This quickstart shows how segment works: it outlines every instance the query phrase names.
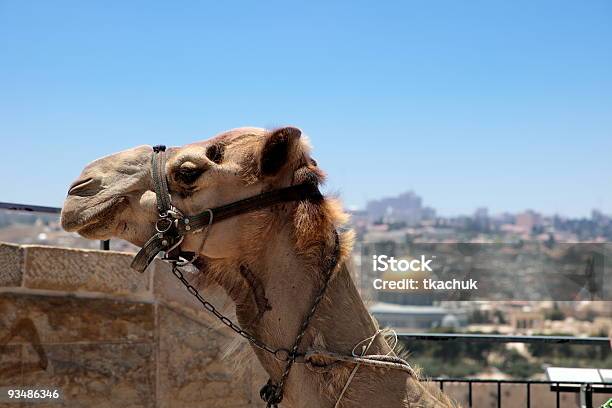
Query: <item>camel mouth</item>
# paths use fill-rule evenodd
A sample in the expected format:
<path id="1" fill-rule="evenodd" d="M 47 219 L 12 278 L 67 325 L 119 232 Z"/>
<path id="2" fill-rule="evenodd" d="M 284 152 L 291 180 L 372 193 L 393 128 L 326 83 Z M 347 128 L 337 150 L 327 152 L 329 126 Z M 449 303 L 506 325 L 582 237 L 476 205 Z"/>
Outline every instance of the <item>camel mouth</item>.
<path id="1" fill-rule="evenodd" d="M 75 232 L 85 237 L 90 237 L 97 231 L 104 229 L 109 229 L 110 223 L 112 225 L 120 207 L 127 205 L 127 198 L 122 197 L 114 197 L 97 205 L 91 207 L 79 206 L 82 208 L 72 208 L 73 201 L 68 199 L 62 211 L 61 218 L 62 227 L 69 232 Z"/>

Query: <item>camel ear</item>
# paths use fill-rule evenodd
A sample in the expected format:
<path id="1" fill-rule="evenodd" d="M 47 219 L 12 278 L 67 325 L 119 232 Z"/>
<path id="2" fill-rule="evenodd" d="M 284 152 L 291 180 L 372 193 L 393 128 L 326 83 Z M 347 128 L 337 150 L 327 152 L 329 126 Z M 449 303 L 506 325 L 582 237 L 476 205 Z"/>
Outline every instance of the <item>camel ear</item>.
<path id="1" fill-rule="evenodd" d="M 260 156 L 260 170 L 262 175 L 269 176 L 274 175 L 280 171 L 286 164 L 296 158 L 301 134 L 301 130 L 294 127 L 284 127 L 273 131 L 267 135 Z"/>

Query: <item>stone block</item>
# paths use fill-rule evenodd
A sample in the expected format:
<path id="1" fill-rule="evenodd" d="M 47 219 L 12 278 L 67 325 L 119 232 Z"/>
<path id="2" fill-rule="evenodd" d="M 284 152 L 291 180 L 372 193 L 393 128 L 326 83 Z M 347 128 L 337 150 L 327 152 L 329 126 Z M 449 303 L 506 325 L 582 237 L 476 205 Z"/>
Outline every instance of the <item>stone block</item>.
<path id="1" fill-rule="evenodd" d="M 6 287 L 21 286 L 22 280 L 23 262 L 23 249 L 18 245 L 4 243 L 0 243 L 0 287 Z"/>
<path id="2" fill-rule="evenodd" d="M 230 335 L 230 331 L 217 319 L 204 309 L 199 302 L 171 272 L 170 266 L 160 261 L 157 261 L 149 267 L 153 278 L 153 295 L 156 300 L 174 309 L 179 309 L 190 316 L 204 322 L 213 328 L 218 329 Z M 183 276 L 195 287 L 196 287 L 203 297 L 214 305 L 232 320 L 236 321 L 234 304 L 229 298 L 221 287 L 214 285 L 204 288 L 200 282 L 199 272 L 192 273 L 185 271 Z"/>
<path id="3" fill-rule="evenodd" d="M 224 358 L 224 352 L 233 339 L 182 314 L 164 306 L 158 306 L 159 337 L 158 394 L 158 407 L 162 408 L 231 407 L 251 407 L 251 389 L 249 381 L 236 368 L 240 365 Z"/>
<path id="4" fill-rule="evenodd" d="M 22 383 L 21 369 L 22 351 L 22 345 L 0 345 L 0 387 L 11 386 L 20 386 Z M 0 342 L 2 339 L 0 335 Z"/>
<path id="5" fill-rule="evenodd" d="M 139 342 L 153 342 L 155 321 L 154 306 L 150 304 L 108 299 L 87 299 L 83 298 L 0 293 L 0 340 L 4 339 L 4 344 L 30 344 L 100 342 L 132 343 Z"/>
<path id="6" fill-rule="evenodd" d="M 130 265 L 132 258 L 130 254 L 108 251 L 73 249 L 28 245 L 23 247 L 25 251 L 24 272 L 23 282 L 26 288 L 76 292 L 101 292 L 116 295 L 149 295 L 149 272 L 141 274 L 131 269 Z"/>
<path id="7" fill-rule="evenodd" d="M 155 371 L 154 344 L 141 343 L 129 344 L 105 344 L 57 344 L 43 345 L 47 361 L 46 368 L 40 367 L 40 359 L 37 352 L 26 347 L 23 360 L 24 370 L 22 383 L 43 388 L 60 388 L 63 394 L 63 402 L 36 403 L 36 407 L 105 408 L 155 408 Z"/>

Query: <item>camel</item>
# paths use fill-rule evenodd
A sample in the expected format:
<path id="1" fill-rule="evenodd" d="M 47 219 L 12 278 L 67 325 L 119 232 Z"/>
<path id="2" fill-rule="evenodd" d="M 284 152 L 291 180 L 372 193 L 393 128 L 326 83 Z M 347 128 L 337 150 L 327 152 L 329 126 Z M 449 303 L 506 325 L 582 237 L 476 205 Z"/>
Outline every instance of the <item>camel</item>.
<path id="1" fill-rule="evenodd" d="M 367 354 L 387 355 L 395 352 L 380 331 L 357 291 L 347 266 L 353 238 L 352 230 L 333 233 L 347 222 L 347 217 L 337 199 L 324 196 L 320 201 L 306 200 L 278 204 L 215 223 L 204 231 L 187 235 L 180 248 L 200 255 L 198 265 L 205 279 L 222 287 L 234 302 L 239 325 L 263 342 L 275 348 L 290 349 L 320 285 L 323 260 L 339 235 L 339 259 L 326 292 L 300 344 L 300 350 L 316 349 L 351 355 L 355 346 L 370 338 Z M 305 182 L 321 184 L 326 176 L 311 157 L 309 142 L 298 128 L 286 127 L 273 130 L 245 127 L 224 132 L 209 140 L 167 149 L 166 176 L 174 205 L 186 214 L 192 214 L 269 191 Z M 152 146 L 139 146 L 97 160 L 86 166 L 77 181 L 70 186 L 62 211 L 61 222 L 65 230 L 74 231 L 87 238 L 101 240 L 121 238 L 141 247 L 155 232 L 154 226 L 158 215 L 151 173 Z M 294 364 L 285 384 L 281 406 L 294 408 L 331 407 L 448 407 L 456 404 L 434 387 L 403 371 L 362 365 L 355 372 L 353 363 L 323 361 L 319 370 L 305 364 Z M 281 377 L 285 364 L 269 354 L 253 346 L 255 355 L 274 383 Z"/>

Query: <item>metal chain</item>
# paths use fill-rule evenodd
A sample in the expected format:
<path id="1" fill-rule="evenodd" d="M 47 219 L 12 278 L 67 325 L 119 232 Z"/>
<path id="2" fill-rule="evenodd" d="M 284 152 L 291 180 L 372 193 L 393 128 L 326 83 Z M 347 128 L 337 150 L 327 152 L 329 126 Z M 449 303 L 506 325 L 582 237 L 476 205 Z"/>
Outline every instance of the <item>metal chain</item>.
<path id="1" fill-rule="evenodd" d="M 184 277 L 183 273 L 179 270 L 177 264 L 172 264 L 172 272 L 186 288 L 188 292 L 194 296 L 202 305 L 206 310 L 215 316 L 226 326 L 258 348 L 274 355 L 278 360 L 285 361 L 279 357 L 279 353 L 287 350 L 281 349 L 274 349 L 259 340 L 248 332 L 242 329 L 228 317 L 224 315 L 211 303 L 204 299 L 197 289 Z"/>
<path id="2" fill-rule="evenodd" d="M 290 351 L 283 348 L 274 349 L 258 339 L 250 333 L 244 330 L 229 318 L 221 313 L 212 303 L 208 302 L 190 282 L 186 279 L 176 263 L 172 263 L 172 272 L 185 287 L 189 293 L 193 295 L 202 305 L 204 309 L 211 313 L 225 325 L 259 349 L 263 350 L 273 355 L 277 360 L 287 362 L 284 371 L 278 384 L 273 384 L 270 379 L 267 384 L 261 389 L 260 395 L 267 403 L 267 408 L 276 407 L 282 401 L 284 385 L 287 379 L 291 369 L 298 356 L 303 355 L 303 353 L 298 353 L 298 349 L 301 342 L 316 311 L 319 304 L 323 298 L 329 284 L 333 272 L 338 262 L 340 247 L 338 232 L 334 229 L 334 234 L 335 240 L 333 252 L 327 262 L 324 272 L 324 279 L 323 284 L 319 290 L 308 313 L 303 321 L 298 334 Z"/>
<path id="3" fill-rule="evenodd" d="M 333 272 L 338 262 L 340 247 L 338 232 L 334 229 L 335 242 L 333 251 L 324 269 L 324 281 L 315 298 L 309 312 L 303 321 L 301 326 L 300 331 L 295 340 L 285 367 L 284 371 L 278 384 L 273 384 L 270 379 L 260 392 L 262 399 L 267 402 L 267 408 L 275 408 L 282 401 L 284 386 L 293 365 L 298 355 L 297 351 L 301 342 L 316 311 L 319 304 L 324 296 L 330 281 Z"/>

